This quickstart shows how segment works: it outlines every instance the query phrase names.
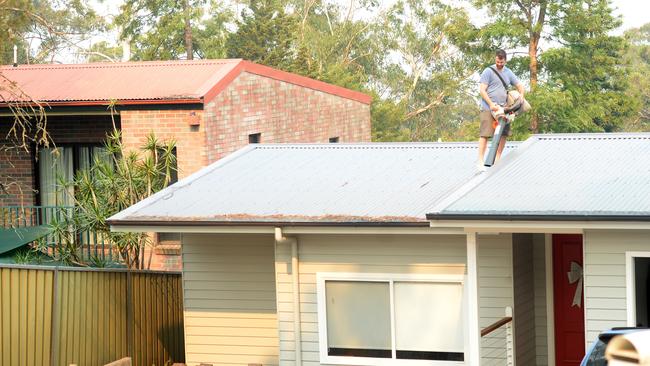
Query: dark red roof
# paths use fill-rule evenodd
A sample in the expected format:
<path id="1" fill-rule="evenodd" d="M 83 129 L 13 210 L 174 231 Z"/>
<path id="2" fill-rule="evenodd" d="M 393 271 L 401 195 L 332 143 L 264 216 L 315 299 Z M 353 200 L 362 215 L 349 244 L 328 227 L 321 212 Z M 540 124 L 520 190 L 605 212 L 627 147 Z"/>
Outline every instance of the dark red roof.
<path id="1" fill-rule="evenodd" d="M 48 64 L 9 66 L 1 66 L 0 71 L 6 78 L 17 83 L 24 92 L 34 100 L 52 105 L 71 105 L 75 106 L 105 104 L 112 100 L 118 100 L 120 104 L 170 104 L 207 103 L 217 95 L 242 72 L 249 72 L 365 103 L 370 103 L 371 97 L 362 93 L 322 82 L 239 59 L 220 60 L 166 61 L 54 65 Z"/>

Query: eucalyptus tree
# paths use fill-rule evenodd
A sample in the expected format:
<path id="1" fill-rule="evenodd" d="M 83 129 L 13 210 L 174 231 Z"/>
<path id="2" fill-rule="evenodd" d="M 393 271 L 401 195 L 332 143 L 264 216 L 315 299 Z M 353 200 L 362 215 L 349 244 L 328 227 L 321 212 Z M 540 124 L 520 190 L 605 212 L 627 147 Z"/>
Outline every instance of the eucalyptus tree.
<path id="1" fill-rule="evenodd" d="M 119 39 L 132 45 L 132 55 L 134 60 L 166 60 L 184 58 L 190 60 L 196 56 L 200 57 L 218 55 L 223 55 L 223 49 L 226 36 L 223 23 L 231 19 L 229 9 L 212 0 L 126 0 L 122 5 L 113 25 L 119 30 Z"/>
<path id="2" fill-rule="evenodd" d="M 633 115 L 638 108 L 638 101 L 625 95 L 630 86 L 628 76 L 630 69 L 623 56 L 627 46 L 626 40 L 620 36 L 612 35 L 612 31 L 620 26 L 621 20 L 614 16 L 608 0 L 564 0 L 556 9 L 558 16 L 553 23 L 553 33 L 558 46 L 548 49 L 540 56 L 544 70 L 545 82 L 533 100 L 539 114 L 542 130 L 552 132 L 606 132 L 622 130 L 625 121 Z"/>
<path id="3" fill-rule="evenodd" d="M 471 23 L 468 13 L 463 8 L 456 8 L 437 0 L 422 1 L 412 0 L 399 0 L 390 8 L 376 34 L 385 49 L 382 70 L 376 77 L 377 83 L 382 86 L 383 97 L 396 105 L 390 114 L 400 119 L 393 121 L 393 131 L 402 137 L 408 131 L 409 140 L 415 141 L 453 138 L 454 132 L 465 122 L 474 117 L 470 111 L 476 108 L 474 93 L 475 85 L 471 78 L 478 66 L 479 58 L 474 56 L 481 47 L 478 37 L 478 30 Z"/>
<path id="4" fill-rule="evenodd" d="M 32 63 L 54 62 L 59 61 L 68 54 L 85 53 L 85 42 L 94 35 L 98 34 L 105 29 L 105 23 L 96 13 L 86 0 L 67 1 L 61 0 L 42 1 L 0 0 L 0 27 L 4 30 L 0 36 L 0 57 L 4 65 L 13 62 L 13 47 L 17 46 L 17 56 L 19 64 Z"/>
<path id="5" fill-rule="evenodd" d="M 650 132 L 650 22 L 639 28 L 628 30 L 625 34 L 625 38 L 629 42 L 629 46 L 624 55 L 624 62 L 629 63 L 629 79 L 630 87 L 627 88 L 626 94 L 630 99 L 638 100 L 639 106 L 637 113 L 633 115 L 625 122 L 624 129 L 627 131 L 643 131 Z"/>

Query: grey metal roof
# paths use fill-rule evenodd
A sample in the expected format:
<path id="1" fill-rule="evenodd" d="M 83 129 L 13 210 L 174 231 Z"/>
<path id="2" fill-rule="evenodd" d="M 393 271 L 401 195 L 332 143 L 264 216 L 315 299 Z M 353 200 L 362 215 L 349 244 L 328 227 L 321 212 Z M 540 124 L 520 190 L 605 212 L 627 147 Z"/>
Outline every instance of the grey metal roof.
<path id="1" fill-rule="evenodd" d="M 114 225 L 139 224 L 175 225 L 300 223 L 339 224 L 426 224 L 426 212 L 433 204 L 466 182 L 476 174 L 476 143 L 418 143 L 398 144 L 367 143 L 363 144 L 298 144 L 250 145 L 110 218 L 109 222 Z M 512 144 L 506 150 L 512 150 Z"/>
<path id="2" fill-rule="evenodd" d="M 650 133 L 632 134 L 585 134 L 537 135 L 532 137 L 487 173 L 474 179 L 431 208 L 427 217 L 431 219 L 504 219 L 508 220 L 527 219 L 571 220 L 650 220 Z"/>

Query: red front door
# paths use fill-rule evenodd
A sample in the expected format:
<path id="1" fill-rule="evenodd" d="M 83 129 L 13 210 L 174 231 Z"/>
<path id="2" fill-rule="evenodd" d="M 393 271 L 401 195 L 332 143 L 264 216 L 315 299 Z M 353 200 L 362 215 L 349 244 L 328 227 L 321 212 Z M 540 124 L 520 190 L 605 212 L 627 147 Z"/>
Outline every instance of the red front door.
<path id="1" fill-rule="evenodd" d="M 561 235 L 553 235 L 553 278 L 554 300 L 555 338 L 556 366 L 578 366 L 585 353 L 584 310 L 584 296 L 582 290 L 583 283 L 582 278 L 583 257 L 582 246 L 582 235 L 576 234 L 563 234 Z"/>

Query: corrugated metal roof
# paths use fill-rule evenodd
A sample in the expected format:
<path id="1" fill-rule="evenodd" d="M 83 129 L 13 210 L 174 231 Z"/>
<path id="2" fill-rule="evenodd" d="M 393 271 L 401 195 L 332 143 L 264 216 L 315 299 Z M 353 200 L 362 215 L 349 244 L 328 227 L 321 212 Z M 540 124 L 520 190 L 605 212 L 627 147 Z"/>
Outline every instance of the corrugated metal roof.
<path id="1" fill-rule="evenodd" d="M 464 183 L 476 174 L 476 143 L 457 143 L 387 144 L 369 143 L 365 144 L 318 144 L 252 145 L 206 168 L 111 218 L 113 224 L 168 222 L 172 225 L 186 223 L 319 223 L 323 224 L 378 223 L 422 224 L 427 222 L 425 214 L 432 204 Z"/>
<path id="2" fill-rule="evenodd" d="M 635 134 L 590 134 L 538 135 L 533 137 L 504 159 L 493 170 L 469 183 L 432 208 L 428 217 L 434 219 L 485 219 L 489 217 L 508 219 L 548 217 L 558 217 L 563 219 L 594 218 L 604 219 L 650 217 L 650 133 Z"/>
<path id="3" fill-rule="evenodd" d="M 221 60 L 160 61 L 142 62 L 78 64 L 64 65 L 40 65 L 0 66 L 0 73 L 9 80 L 15 82 L 27 96 L 36 101 L 45 102 L 51 105 L 81 105 L 104 104 L 112 100 L 118 100 L 121 104 L 190 103 L 203 103 L 208 102 L 217 95 L 238 75 L 243 71 L 368 104 L 371 102 L 371 97 L 363 93 L 239 59 Z M 12 96 L 0 94 L 6 101 L 12 101 Z"/>
<path id="4" fill-rule="evenodd" d="M 165 61 L 144 62 L 104 63 L 60 65 L 39 65 L 1 66 L 0 71 L 5 77 L 17 83 L 25 93 L 35 100 L 49 102 L 72 101 L 108 101 L 113 99 L 126 100 L 165 100 L 198 99 L 205 95 L 214 85 L 236 67 L 241 60 L 229 60 Z"/>

